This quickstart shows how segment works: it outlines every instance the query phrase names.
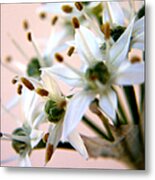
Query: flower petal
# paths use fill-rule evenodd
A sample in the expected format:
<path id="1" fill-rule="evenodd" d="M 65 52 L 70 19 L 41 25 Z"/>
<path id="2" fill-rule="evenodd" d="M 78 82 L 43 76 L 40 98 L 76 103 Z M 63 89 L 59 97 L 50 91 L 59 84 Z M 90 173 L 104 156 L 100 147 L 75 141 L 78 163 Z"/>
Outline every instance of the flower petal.
<path id="1" fill-rule="evenodd" d="M 101 95 L 100 96 L 99 104 L 101 108 L 108 116 L 112 118 L 112 120 L 115 120 L 116 119 L 116 115 L 117 101 L 117 97 L 115 92 L 111 89 L 107 90 L 109 91 L 105 91 L 107 92 Z"/>
<path id="2" fill-rule="evenodd" d="M 111 48 L 110 50 L 109 57 L 110 55 L 109 63 L 111 63 L 117 66 L 119 66 L 120 63 L 125 60 L 127 55 L 130 43 L 131 36 L 134 24 L 135 18 L 133 18 L 131 22 L 125 31 Z"/>
<path id="3" fill-rule="evenodd" d="M 128 85 L 139 84 L 144 82 L 144 62 L 143 62 L 132 64 L 128 62 L 129 63 L 124 64 L 121 66 L 120 67 L 116 76 L 115 83 L 119 85 Z"/>
<path id="4" fill-rule="evenodd" d="M 69 138 L 67 138 L 70 143 L 85 159 L 88 159 L 88 153 L 85 146 L 83 141 L 81 137 L 77 131 L 75 130 L 67 137 Z"/>
<path id="5" fill-rule="evenodd" d="M 50 68 L 44 68 L 45 71 L 49 73 L 55 74 L 56 75 L 62 80 L 68 84 L 72 86 L 81 87 L 82 84 L 83 86 L 83 82 L 81 77 L 76 73 L 75 72 L 64 65 L 62 64 L 56 64 L 54 65 Z"/>
<path id="6" fill-rule="evenodd" d="M 33 148 L 39 143 L 42 138 L 43 134 L 43 131 L 39 130 L 32 129 L 30 136 L 31 142 L 31 147 Z"/>
<path id="7" fill-rule="evenodd" d="M 97 39 L 93 33 L 88 29 L 83 26 L 80 26 L 80 29 L 77 29 L 75 36 L 75 43 L 76 41 L 77 50 L 79 53 L 79 54 L 84 62 L 88 64 L 91 64 L 97 61 L 101 61 L 102 59 L 102 54 L 100 50 L 99 45 L 97 41 Z"/>
<path id="8" fill-rule="evenodd" d="M 89 105 L 94 98 L 94 94 L 90 93 L 86 91 L 82 91 L 80 92 L 74 96 L 73 97 L 68 104 L 67 109 L 64 120 L 63 134 L 62 136 L 63 140 L 68 137 L 69 134 L 73 131 L 80 121 L 82 117 L 86 111 Z"/>
<path id="9" fill-rule="evenodd" d="M 145 36 L 144 38 L 144 32 L 140 34 L 133 38 L 131 42 L 131 47 L 137 49 L 144 50 L 144 40 Z"/>
<path id="10" fill-rule="evenodd" d="M 22 157 L 19 158 L 19 163 L 20 167 L 31 167 L 32 166 L 31 163 L 30 159 L 27 153 L 25 157 L 20 156 Z"/>

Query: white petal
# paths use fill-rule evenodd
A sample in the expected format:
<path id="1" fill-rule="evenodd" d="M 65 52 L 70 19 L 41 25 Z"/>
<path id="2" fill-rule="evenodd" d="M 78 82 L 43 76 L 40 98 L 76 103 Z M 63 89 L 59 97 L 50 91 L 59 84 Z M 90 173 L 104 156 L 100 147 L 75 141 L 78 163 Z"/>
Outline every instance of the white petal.
<path id="1" fill-rule="evenodd" d="M 41 123 L 45 122 L 46 118 L 46 116 L 45 112 L 41 112 L 34 121 L 32 125 L 32 128 L 38 128 L 38 127 Z"/>
<path id="2" fill-rule="evenodd" d="M 101 108 L 108 116 L 112 118 L 112 120 L 115 120 L 116 119 L 116 115 L 117 101 L 117 97 L 115 92 L 111 89 L 109 89 L 109 90 L 100 96 L 99 104 Z"/>
<path id="3" fill-rule="evenodd" d="M 39 143 L 42 138 L 43 134 L 43 131 L 39 130 L 32 129 L 30 136 L 31 142 L 31 147 L 33 148 Z"/>
<path id="4" fill-rule="evenodd" d="M 47 72 L 49 71 L 44 71 L 44 69 L 42 69 L 41 80 L 42 78 L 45 89 L 47 89 L 48 92 L 49 90 L 50 95 L 57 98 L 61 97 L 61 92 L 59 87 L 58 86 L 58 85 L 50 73 Z"/>
<path id="5" fill-rule="evenodd" d="M 144 32 L 134 37 L 131 42 L 131 47 L 137 49 L 144 50 L 144 40 L 145 36 L 144 38 Z"/>
<path id="6" fill-rule="evenodd" d="M 99 47 L 99 45 L 97 41 L 97 39 L 93 33 L 88 29 L 83 26 L 80 26 L 80 29 L 77 29 L 75 36 L 75 40 L 78 52 L 79 52 L 79 54 L 83 60 L 87 63 L 91 64 L 97 61 L 101 61 L 102 60 L 102 56 L 101 51 Z"/>
<path id="7" fill-rule="evenodd" d="M 139 84 L 144 82 L 144 62 L 132 64 L 128 62 L 127 64 L 124 64 L 120 67 L 116 76 L 115 83 L 119 85 L 128 85 Z"/>
<path id="8" fill-rule="evenodd" d="M 133 36 L 134 37 L 142 33 L 144 33 L 144 20 L 145 20 L 143 16 L 142 18 L 135 22 L 133 29 L 132 37 Z"/>
<path id="9" fill-rule="evenodd" d="M 112 23 L 114 24 L 123 26 L 125 23 L 125 17 L 123 12 L 118 2 L 107 2 L 107 5 L 109 9 L 110 14 L 112 18 Z"/>
<path id="10" fill-rule="evenodd" d="M 31 167 L 32 166 L 31 163 L 30 159 L 28 155 L 28 154 L 24 157 L 20 157 L 19 162 L 20 167 Z"/>
<path id="11" fill-rule="evenodd" d="M 66 65 L 61 64 L 57 64 L 55 65 L 54 65 L 50 68 L 45 68 L 45 72 L 46 71 L 48 72 L 56 75 L 62 80 L 68 84 L 73 86 L 77 86 L 78 88 L 78 86 L 82 87 L 80 86 L 84 83 L 83 82 L 80 76 L 72 70 L 65 66 Z"/>
<path id="12" fill-rule="evenodd" d="M 81 137 L 77 131 L 75 130 L 67 137 L 69 138 L 67 138 L 70 143 L 85 159 L 88 159 L 88 153 L 85 146 L 83 141 Z"/>
<path id="13" fill-rule="evenodd" d="M 133 19 L 126 30 L 125 31 L 120 37 L 117 41 L 115 44 L 114 42 L 114 44 L 110 50 L 110 55 L 109 53 L 110 59 L 109 58 L 110 63 L 112 63 L 117 66 L 119 66 L 120 63 L 125 60 L 128 52 L 131 36 L 134 23 L 135 18 L 133 18 Z"/>
<path id="14" fill-rule="evenodd" d="M 53 144 L 54 150 L 56 148 L 61 138 L 63 125 L 63 121 L 61 119 L 58 123 L 52 126 L 51 127 L 49 131 L 50 135 L 48 139 L 48 143 L 46 144 L 49 144 L 49 142 L 52 146 Z"/>
<path id="15" fill-rule="evenodd" d="M 94 98 L 94 96 L 93 94 L 86 91 L 81 91 L 83 92 L 80 92 L 74 96 L 73 97 L 68 104 L 67 109 L 64 120 L 63 134 L 62 137 L 64 139 L 72 132 L 79 123 L 91 102 Z"/>
<path id="16" fill-rule="evenodd" d="M 16 95 L 10 100 L 9 101 L 6 106 L 6 109 L 10 110 L 11 109 L 16 106 L 19 102 L 20 100 L 20 96 Z"/>

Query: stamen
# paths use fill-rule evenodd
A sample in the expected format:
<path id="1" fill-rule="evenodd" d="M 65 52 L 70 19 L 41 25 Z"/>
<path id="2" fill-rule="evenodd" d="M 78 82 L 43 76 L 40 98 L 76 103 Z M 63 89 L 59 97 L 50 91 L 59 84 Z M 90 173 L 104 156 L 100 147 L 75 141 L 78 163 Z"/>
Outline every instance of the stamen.
<path id="1" fill-rule="evenodd" d="M 76 7 L 80 12 L 83 8 L 83 6 L 81 2 L 76 2 L 74 3 Z"/>
<path id="2" fill-rule="evenodd" d="M 130 61 L 131 61 L 132 64 L 136 63 L 141 62 L 141 58 L 138 56 L 133 56 Z"/>
<path id="3" fill-rule="evenodd" d="M 62 55 L 58 53 L 56 53 L 55 56 L 56 60 L 61 63 L 62 61 L 63 63 L 64 59 Z"/>
<path id="4" fill-rule="evenodd" d="M 63 5 L 61 8 L 63 12 L 67 13 L 71 13 L 73 10 L 73 8 L 69 5 Z"/>
<path id="5" fill-rule="evenodd" d="M 36 91 L 37 94 L 41 96 L 48 96 L 49 94 L 49 92 L 47 90 L 39 88 L 37 88 Z"/>
<path id="6" fill-rule="evenodd" d="M 12 79 L 11 83 L 12 81 L 12 84 L 16 84 L 17 83 L 17 79 Z"/>
<path id="7" fill-rule="evenodd" d="M 108 40 L 110 37 L 110 25 L 107 21 L 105 24 L 101 25 L 101 30 L 104 34 L 105 35 L 105 39 Z"/>
<path id="8" fill-rule="evenodd" d="M 40 12 L 39 16 L 43 21 L 47 16 L 48 15 L 44 12 Z"/>
<path id="9" fill-rule="evenodd" d="M 17 92 L 20 96 L 22 94 L 22 90 L 23 86 L 20 84 L 18 84 L 17 91 Z"/>
<path id="10" fill-rule="evenodd" d="M 1 65 L 11 72 L 15 74 L 20 74 L 20 75 L 22 74 L 11 67 L 6 65 L 6 64 L 1 61 Z"/>
<path id="11" fill-rule="evenodd" d="M 77 29 L 81 26 L 80 25 L 79 21 L 77 17 L 73 17 L 72 19 L 72 23 L 74 28 Z"/>
<path id="12" fill-rule="evenodd" d="M 6 62 L 9 63 L 12 61 L 12 57 L 11 56 L 7 56 L 5 59 Z"/>
<path id="13" fill-rule="evenodd" d="M 22 25 L 24 30 L 28 30 L 29 28 L 29 24 L 27 20 L 23 20 L 23 21 Z"/>
<path id="14" fill-rule="evenodd" d="M 43 142 L 47 143 L 46 142 L 48 141 L 49 133 L 46 133 L 43 138 Z"/>
<path id="15" fill-rule="evenodd" d="M 33 85 L 29 80 L 24 77 L 21 77 L 21 81 L 28 89 L 32 91 L 33 90 L 35 89 Z"/>
<path id="16" fill-rule="evenodd" d="M 67 104 L 68 103 L 64 100 L 65 101 L 61 101 L 59 105 L 59 108 L 63 109 Z"/>
<path id="17" fill-rule="evenodd" d="M 52 19 L 51 24 L 54 25 L 55 25 L 58 20 L 58 16 L 54 16 Z"/>
<path id="18" fill-rule="evenodd" d="M 53 145 L 49 144 L 48 145 L 46 150 L 45 163 L 48 163 L 51 158 L 54 151 L 54 149 Z"/>
<path id="19" fill-rule="evenodd" d="M 74 53 L 75 47 L 73 46 L 71 46 L 68 51 L 67 54 L 69 56 L 70 56 Z"/>
<path id="20" fill-rule="evenodd" d="M 32 36 L 30 31 L 29 33 L 28 31 L 27 36 L 28 41 L 32 42 L 30 41 L 32 41 Z"/>

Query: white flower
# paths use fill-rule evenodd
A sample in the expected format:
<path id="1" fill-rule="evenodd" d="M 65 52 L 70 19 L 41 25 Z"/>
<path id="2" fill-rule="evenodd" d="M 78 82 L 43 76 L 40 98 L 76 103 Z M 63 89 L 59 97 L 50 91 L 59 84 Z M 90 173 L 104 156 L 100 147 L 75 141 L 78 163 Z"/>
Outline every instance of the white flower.
<path id="1" fill-rule="evenodd" d="M 39 86 L 39 88 L 35 91 L 41 96 L 42 96 L 44 103 L 44 110 L 46 113 L 46 117 L 49 121 L 50 122 L 49 135 L 46 147 L 47 151 L 49 146 L 53 148 L 52 149 L 51 155 L 52 155 L 61 139 L 63 126 L 64 124 L 64 115 L 66 111 L 66 104 L 68 100 L 67 100 L 65 96 L 63 96 L 60 90 L 52 76 L 47 73 L 46 71 L 42 70 L 42 74 L 41 76 L 42 82 Z M 87 151 L 81 138 L 78 132 L 74 131 L 67 136 L 65 140 L 69 142 L 86 160 L 88 157 Z M 50 158 L 46 160 L 47 161 L 51 160 L 50 159 Z"/>
<path id="2" fill-rule="evenodd" d="M 74 95 L 68 104 L 67 109 L 65 116 L 63 132 L 63 138 L 67 137 L 69 133 L 73 132 L 74 129 L 80 121 L 86 110 L 92 101 L 97 96 L 99 96 L 99 105 L 102 110 L 110 117 L 115 120 L 116 111 L 117 107 L 117 98 L 116 94 L 112 88 L 112 85 L 125 85 L 138 84 L 144 82 L 144 62 L 137 63 L 133 64 L 128 61 L 127 57 L 130 43 L 131 35 L 133 31 L 134 23 L 134 18 L 125 31 L 117 41 L 110 47 L 108 39 L 106 42 L 106 48 L 104 52 L 100 49 L 95 36 L 90 30 L 82 26 L 76 29 L 75 40 L 78 52 L 80 56 L 83 61 L 83 67 L 79 70 L 75 69 L 68 64 L 64 63 L 65 64 L 56 65 L 50 68 L 44 69 L 47 71 L 57 75 L 66 82 L 75 87 L 82 88 L 80 92 Z"/>
<path id="3" fill-rule="evenodd" d="M 29 154 L 33 149 L 40 141 L 42 139 L 43 133 L 42 131 L 38 129 L 38 125 L 40 124 L 35 122 L 41 122 L 43 117 L 38 112 L 38 108 L 36 105 L 37 101 L 35 93 L 25 89 L 23 93 L 24 97 L 22 103 L 23 103 L 24 117 L 24 122 L 20 121 L 21 122 L 18 121 L 18 128 L 15 129 L 12 134 L 2 133 L 2 140 L 8 140 L 12 141 L 12 145 L 17 154 L 19 155 L 17 159 L 19 161 L 19 165 L 23 167 L 23 166 L 27 167 L 31 166 L 31 163 L 29 158 Z M 17 121 L 17 118 L 12 115 L 13 114 L 9 113 L 11 117 L 12 118 L 16 118 L 15 120 Z"/>

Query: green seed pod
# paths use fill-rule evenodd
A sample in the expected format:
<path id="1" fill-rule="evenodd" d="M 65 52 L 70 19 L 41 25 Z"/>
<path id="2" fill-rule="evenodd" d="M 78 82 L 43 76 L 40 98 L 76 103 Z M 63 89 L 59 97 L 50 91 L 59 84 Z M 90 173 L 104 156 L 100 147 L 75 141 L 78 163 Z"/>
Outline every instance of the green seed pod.
<path id="1" fill-rule="evenodd" d="M 55 122 L 57 122 L 62 118 L 63 118 L 65 111 L 63 108 L 57 107 L 57 106 L 56 102 L 55 102 L 51 100 L 50 100 L 46 102 L 45 107 L 45 112 L 46 112 L 48 116 L 48 120 L 51 122 L 57 123 Z"/>
<path id="2" fill-rule="evenodd" d="M 12 146 L 16 152 L 17 153 L 21 155 L 22 154 L 27 150 L 28 146 L 29 145 L 24 142 L 16 140 L 12 140 Z M 27 134 L 24 130 L 23 128 L 18 128 L 11 134 L 19 136 L 27 136 Z"/>
<path id="3" fill-rule="evenodd" d="M 40 69 L 41 67 L 39 63 L 39 60 L 36 58 L 32 58 L 29 63 L 27 67 L 27 75 L 31 77 L 40 77 L 41 73 Z"/>

